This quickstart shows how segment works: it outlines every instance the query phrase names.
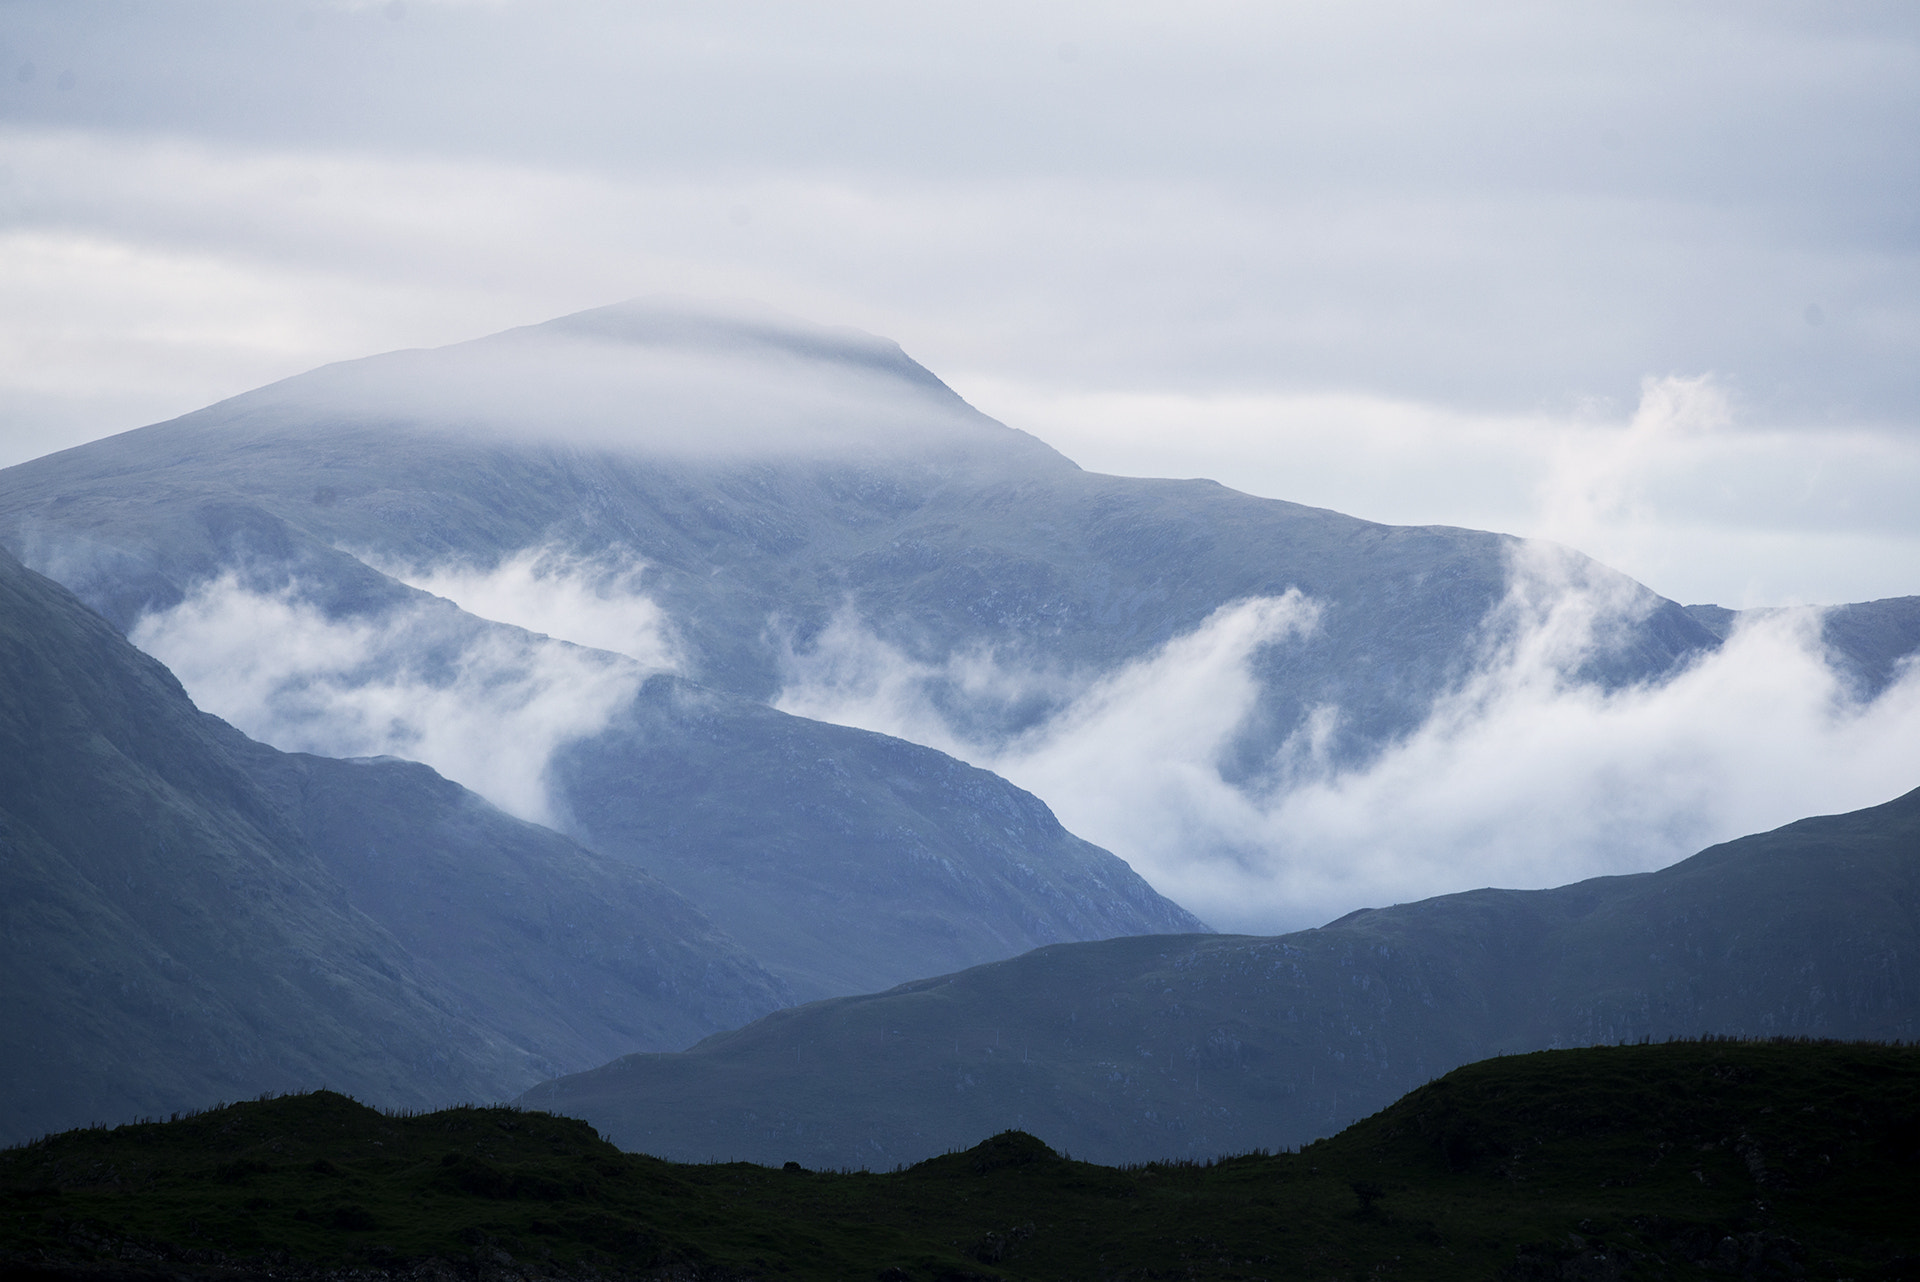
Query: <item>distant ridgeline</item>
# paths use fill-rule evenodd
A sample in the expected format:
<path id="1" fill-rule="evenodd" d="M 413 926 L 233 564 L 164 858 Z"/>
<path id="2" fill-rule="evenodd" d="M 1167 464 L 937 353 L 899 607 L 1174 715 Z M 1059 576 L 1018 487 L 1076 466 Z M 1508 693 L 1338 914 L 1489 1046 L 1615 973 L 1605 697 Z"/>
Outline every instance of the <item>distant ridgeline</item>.
<path id="1" fill-rule="evenodd" d="M 1324 928 L 1277 937 L 1134 938 L 1060 946 L 877 994 L 787 1009 L 679 1054 L 636 1055 L 528 1091 L 521 1103 L 587 1119 L 620 1146 L 682 1160 L 725 1159 L 879 1168 L 922 1159 L 1012 1125 L 1081 1157 L 1112 1163 L 1300 1144 L 1331 1133 L 1450 1068 L 1492 1054 L 1713 1033 L 1916 1039 L 1920 1028 L 1920 789 L 1888 804 L 1845 815 L 1810 819 L 1712 848 L 1665 870 L 1537 891 L 1484 890 L 1352 915 Z"/>
<path id="2" fill-rule="evenodd" d="M 677 1165 L 620 1151 L 576 1121 L 497 1107 L 387 1116 L 329 1092 L 233 1105 L 175 1122 L 73 1132 L 0 1153 L 0 1272 L 54 1282 L 271 1276 L 297 1278 L 880 1279 L 884 1282 L 1110 1277 L 1523 1279 L 1702 1278 L 1915 1278 L 1920 1263 L 1920 1049 L 1882 1045 L 1711 1041 L 1514 1055 L 1458 1069 L 1335 1137 L 1294 1152 L 1110 1168 L 1067 1159 L 1034 1135 L 1010 1131 L 890 1174 L 837 1174 L 784 1165 Z"/>

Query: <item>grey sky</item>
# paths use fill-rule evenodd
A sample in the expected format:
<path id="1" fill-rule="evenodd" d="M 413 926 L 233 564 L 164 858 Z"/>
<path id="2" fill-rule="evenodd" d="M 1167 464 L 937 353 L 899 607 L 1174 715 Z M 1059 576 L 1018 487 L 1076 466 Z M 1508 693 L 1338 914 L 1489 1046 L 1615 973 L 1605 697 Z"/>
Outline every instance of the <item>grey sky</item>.
<path id="1" fill-rule="evenodd" d="M 0 464 L 178 412 L 330 359 L 448 342 L 643 293 L 746 299 L 891 336 L 986 411 L 1037 433 L 1089 467 L 1191 475 L 1382 519 L 1472 524 L 1564 538 L 1685 600 L 1832 600 L 1920 592 L 1920 279 L 1920 12 L 1905 4 L 954 4 L 182 3 L 0 2 Z"/>

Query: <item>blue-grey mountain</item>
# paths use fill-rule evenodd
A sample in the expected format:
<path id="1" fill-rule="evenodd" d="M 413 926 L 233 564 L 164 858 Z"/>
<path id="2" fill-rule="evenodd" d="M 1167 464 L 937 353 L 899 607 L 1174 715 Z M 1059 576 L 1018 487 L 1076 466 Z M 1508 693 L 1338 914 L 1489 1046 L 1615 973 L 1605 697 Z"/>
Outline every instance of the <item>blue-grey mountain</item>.
<path id="1" fill-rule="evenodd" d="M 0 554 L 0 1022 L 0 1143 L 48 1130 L 204 1106 L 216 1101 L 327 1084 L 388 1106 L 419 1107 L 506 1095 L 567 1066 L 585 1067 L 631 1048 L 675 1048 L 783 1005 L 791 994 L 679 895 L 634 867 L 507 815 L 422 766 L 396 761 L 337 761 L 275 752 L 194 708 L 171 675 L 63 589 Z"/>

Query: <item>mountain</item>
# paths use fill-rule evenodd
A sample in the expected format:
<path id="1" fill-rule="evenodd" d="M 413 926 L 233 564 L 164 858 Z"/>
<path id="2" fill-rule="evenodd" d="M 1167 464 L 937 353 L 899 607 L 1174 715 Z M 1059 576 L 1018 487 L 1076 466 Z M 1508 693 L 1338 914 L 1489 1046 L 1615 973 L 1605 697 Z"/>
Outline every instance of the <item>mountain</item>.
<path id="1" fill-rule="evenodd" d="M 330 1084 L 388 1106 L 413 1108 L 507 1095 L 567 1065 L 586 1066 L 629 1048 L 673 1048 L 786 1003 L 790 994 L 676 893 L 629 865 L 509 816 L 422 766 L 396 761 L 343 762 L 277 753 L 196 709 L 170 674 L 62 588 L 0 554 L 0 915 L 5 980 L 0 997 L 0 1139 L 11 1143 L 48 1129 L 177 1110 L 260 1093 Z"/>
<path id="2" fill-rule="evenodd" d="M 647 870 L 690 899 L 803 998 L 864 991 L 1066 940 L 1207 928 L 1111 855 L 1065 832 L 1044 805 L 995 777 L 904 742 L 777 713 L 762 704 L 777 678 L 771 613 L 791 608 L 800 627 L 816 627 L 842 595 L 823 567 L 868 547 L 899 497 L 860 480 L 874 466 L 925 487 L 995 484 L 1006 467 L 1078 470 L 1033 440 L 981 417 L 892 345 L 858 335 L 625 309 L 597 312 L 436 352 L 405 352 L 318 370 L 188 417 L 0 473 L 3 540 L 138 637 L 141 622 L 224 580 L 252 610 L 182 641 L 183 654 L 223 647 L 204 675 L 212 685 L 256 680 L 266 712 L 241 727 L 275 742 L 343 756 L 386 750 L 413 756 L 606 854 Z M 706 686 L 605 650 L 591 651 L 464 611 L 374 566 L 493 563 L 532 547 L 591 562 L 619 548 L 645 561 L 643 585 L 664 607 L 677 667 Z M 353 748 L 326 729 L 338 720 L 399 721 L 422 690 L 472 726 L 447 761 L 412 740 Z M 334 668 L 236 675 L 313 653 Z M 277 632 L 270 611 L 305 619 L 309 633 Z M 632 637 L 605 642 L 645 656 Z"/>
<path id="3" fill-rule="evenodd" d="M 893 344 L 850 331 L 632 302 L 431 351 L 403 351 L 318 369 L 176 419 L 41 458 L 0 472 L 0 541 L 127 629 L 226 572 L 263 587 L 291 587 L 335 616 L 367 617 L 406 601 L 403 589 L 378 567 L 492 566 L 533 548 L 591 560 L 617 549 L 645 564 L 644 591 L 672 625 L 681 677 L 764 702 L 790 683 L 795 653 L 810 653 L 841 619 L 932 673 L 932 695 L 950 721 L 983 742 L 1001 741 L 1044 718 L 1077 682 L 1149 654 L 1234 603 L 1296 591 L 1315 603 L 1314 626 L 1256 656 L 1257 699 L 1228 769 L 1253 774 L 1324 708 L 1340 712 L 1319 738 L 1336 759 L 1363 757 L 1418 724 L 1497 636 L 1518 539 L 1456 528 L 1387 526 L 1192 480 L 1143 480 L 1090 474 L 1036 440 L 979 414 Z M 1582 660 L 1581 675 L 1614 684 L 1660 676 L 1717 641 L 1681 607 L 1586 559 L 1570 557 L 1567 578 L 1607 594 L 1620 620 Z M 1033 678 L 1011 683 L 969 680 L 969 665 L 985 657 Z"/>
<path id="4" fill-rule="evenodd" d="M 1665 870 L 1536 891 L 1483 890 L 1350 915 L 1323 928 L 1277 937 L 1138 938 L 1059 946 L 876 994 L 787 1009 L 677 1054 L 631 1056 L 527 1091 L 521 1103 L 586 1119 L 623 1147 L 681 1160 L 798 1161 L 810 1167 L 890 1167 L 963 1146 L 1006 1126 L 1027 1130 L 1076 1155 L 1107 1163 L 1290 1146 L 1328 1135 L 1454 1066 L 1495 1054 L 1706 1033 L 1914 1039 L 1920 1025 L 1920 789 L 1881 807 L 1799 823 L 1711 848 Z"/>
<path id="5" fill-rule="evenodd" d="M 1825 607 L 1819 610 L 1819 635 L 1828 655 L 1856 698 L 1868 700 L 1876 698 L 1898 678 L 1905 664 L 1920 652 L 1920 595 Z M 1716 605 L 1688 605 L 1687 614 L 1724 641 L 1742 617 L 1763 617 L 1787 612 L 1781 609 L 1732 610 Z"/>
<path id="6" fill-rule="evenodd" d="M 1920 1052 L 1909 1046 L 1709 1041 L 1504 1056 L 1457 1070 L 1338 1135 L 1294 1153 L 1248 1153 L 1213 1163 L 1155 1163 L 1118 1169 L 1065 1158 L 1034 1135 L 1013 1131 L 885 1175 L 724 1164 L 679 1165 L 618 1151 L 581 1122 L 502 1107 L 387 1116 L 332 1092 L 246 1102 L 174 1122 L 72 1132 L 0 1154 L 0 1273 L 51 1282 L 137 1277 L 152 1282 L 218 1277 L 660 1279 L 1082 1279 L 1090 1277 L 1531 1279 L 1710 1278 L 1912 1278 L 1920 1238 Z"/>

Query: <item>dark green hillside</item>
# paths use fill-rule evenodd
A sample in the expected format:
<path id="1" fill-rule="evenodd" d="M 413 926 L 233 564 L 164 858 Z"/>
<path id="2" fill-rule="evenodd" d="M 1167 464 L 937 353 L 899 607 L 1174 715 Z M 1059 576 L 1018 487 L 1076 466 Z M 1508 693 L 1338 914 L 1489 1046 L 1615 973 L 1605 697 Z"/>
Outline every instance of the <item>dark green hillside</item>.
<path id="1" fill-rule="evenodd" d="M 329 1093 L 236 1105 L 175 1122 L 68 1133 L 0 1154 L 0 1268 L 42 1278 L 362 1277 L 847 1278 L 926 1282 L 960 1279 L 1310 1278 L 1319 1279 L 1912 1278 L 1920 1267 L 1920 1050 L 1880 1045 L 1711 1041 L 1542 1053 L 1487 1061 L 1455 1071 L 1337 1136 L 1299 1152 L 1115 1168 L 1066 1159 L 1035 1137 L 1014 1131 L 888 1175 L 740 1165 L 676 1165 L 614 1149 L 577 1121 L 503 1109 L 462 1109 L 410 1117 L 386 1116 Z"/>
<path id="2" fill-rule="evenodd" d="M 19 1139 L 51 1129 L 329 1083 L 389 1105 L 425 1106 L 505 1096 L 568 1066 L 583 1068 L 637 1047 L 673 1048 L 782 1005 L 787 993 L 679 896 L 633 867 L 511 818 L 423 767 L 397 762 L 336 762 L 276 753 L 196 710 L 170 674 L 65 591 L 0 554 L 0 1139 Z"/>
<path id="3" fill-rule="evenodd" d="M 918 1159 L 1010 1126 L 1034 1131 L 1094 1161 L 1127 1161 L 1295 1145 L 1335 1132 L 1437 1074 L 1491 1054 L 1715 1032 L 1913 1039 L 1920 1029 L 1920 790 L 1878 808 L 1808 820 L 1712 848 L 1665 870 L 1539 891 L 1484 890 L 1350 915 L 1324 928 L 1278 937 L 1150 937 L 1065 945 L 880 993 L 787 1010 L 674 1055 L 637 1055 L 528 1091 L 522 1103 L 586 1118 L 622 1146 L 687 1160 L 716 1158 L 882 1167 Z"/>

